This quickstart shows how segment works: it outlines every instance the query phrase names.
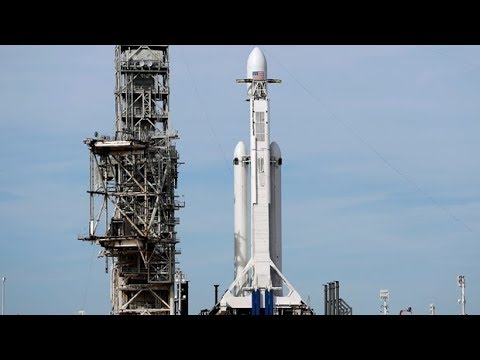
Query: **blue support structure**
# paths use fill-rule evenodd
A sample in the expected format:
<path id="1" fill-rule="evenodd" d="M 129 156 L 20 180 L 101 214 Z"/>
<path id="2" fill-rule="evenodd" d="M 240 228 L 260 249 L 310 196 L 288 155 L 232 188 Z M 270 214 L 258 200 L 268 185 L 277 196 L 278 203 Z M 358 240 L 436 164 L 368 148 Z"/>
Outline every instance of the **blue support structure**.
<path id="1" fill-rule="evenodd" d="M 274 295 L 273 291 L 269 291 L 268 305 L 269 311 L 268 315 L 273 315 L 274 305 Z"/>
<path id="2" fill-rule="evenodd" d="M 261 291 L 259 290 L 254 290 L 256 291 L 252 291 L 252 296 L 251 294 L 252 302 L 252 309 L 251 314 L 254 315 L 260 315 L 261 313 Z M 273 291 L 271 291 L 265 290 L 265 310 L 264 314 L 267 315 L 273 315 L 274 309 L 274 296 Z"/>
<path id="3" fill-rule="evenodd" d="M 273 302 L 274 296 L 273 291 L 268 291 L 268 289 L 265 293 L 265 315 L 273 315 Z"/>
<path id="4" fill-rule="evenodd" d="M 252 305 L 251 311 L 251 315 L 256 315 L 255 312 L 256 307 L 255 303 L 256 305 L 255 291 L 252 291 L 251 295 Z"/>
<path id="5" fill-rule="evenodd" d="M 252 291 L 252 315 L 260 315 L 260 291 L 258 290 L 254 290 L 256 291 Z"/>
<path id="6" fill-rule="evenodd" d="M 265 313 L 263 314 L 268 315 L 269 315 L 269 303 L 270 293 L 267 289 L 265 292 Z"/>
<path id="7" fill-rule="evenodd" d="M 268 290 L 265 290 L 265 299 L 264 303 L 265 307 L 264 315 L 268 315 L 269 310 L 268 305 L 269 303 L 268 298 L 269 300 L 269 294 Z"/>

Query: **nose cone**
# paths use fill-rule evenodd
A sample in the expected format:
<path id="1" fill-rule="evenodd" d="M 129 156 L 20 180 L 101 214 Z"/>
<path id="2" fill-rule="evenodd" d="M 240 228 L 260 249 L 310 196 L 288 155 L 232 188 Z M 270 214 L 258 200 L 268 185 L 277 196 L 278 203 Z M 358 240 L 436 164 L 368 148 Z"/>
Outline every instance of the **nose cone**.
<path id="1" fill-rule="evenodd" d="M 245 144 L 241 141 L 236 145 L 234 152 L 234 158 L 240 158 L 247 155 L 247 152 Z"/>
<path id="2" fill-rule="evenodd" d="M 267 64 L 265 56 L 261 49 L 257 47 L 255 47 L 250 54 L 247 61 L 247 78 L 255 80 L 267 80 Z"/>
<path id="3" fill-rule="evenodd" d="M 270 152 L 272 157 L 278 160 L 279 159 L 281 159 L 282 155 L 281 156 L 281 151 L 279 146 L 276 142 L 272 142 L 270 145 Z"/>

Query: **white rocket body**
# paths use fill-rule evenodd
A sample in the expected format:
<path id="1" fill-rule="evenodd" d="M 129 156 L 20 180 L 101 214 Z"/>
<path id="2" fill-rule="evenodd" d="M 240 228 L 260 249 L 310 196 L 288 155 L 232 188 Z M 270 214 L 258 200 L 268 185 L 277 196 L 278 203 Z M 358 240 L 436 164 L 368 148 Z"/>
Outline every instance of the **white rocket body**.
<path id="1" fill-rule="evenodd" d="M 250 198 L 251 240 L 251 253 L 252 257 L 257 263 L 257 271 L 254 271 L 252 281 L 253 287 L 267 288 L 272 286 L 269 263 L 270 261 L 270 212 L 269 208 L 271 195 L 270 190 L 270 168 L 269 164 L 270 156 L 268 98 L 262 98 L 254 99 L 254 93 L 250 97 L 250 167 L 251 173 L 250 178 L 251 200 Z M 248 78 L 258 78 L 265 81 L 266 65 L 266 60 L 261 51 L 256 47 L 250 55 L 247 64 Z M 253 91 L 253 86 L 248 90 Z"/>
<path id="2" fill-rule="evenodd" d="M 235 268 L 234 281 L 220 301 L 220 308 L 246 309 L 255 307 L 265 309 L 265 314 L 273 314 L 273 308 L 285 308 L 304 305 L 299 295 L 282 274 L 281 203 L 281 170 L 282 160 L 280 148 L 276 142 L 270 143 L 270 124 L 267 82 L 280 82 L 276 80 L 267 80 L 267 62 L 263 53 L 257 46 L 251 53 L 247 62 L 247 78 L 238 82 L 247 82 L 250 107 L 250 141 L 248 150 L 243 142 L 238 143 L 234 152 L 234 222 Z M 283 287 L 284 283 L 289 291 L 287 295 L 283 297 Z M 250 242 L 250 254 L 247 253 Z M 248 199 L 248 189 L 250 194 Z"/>

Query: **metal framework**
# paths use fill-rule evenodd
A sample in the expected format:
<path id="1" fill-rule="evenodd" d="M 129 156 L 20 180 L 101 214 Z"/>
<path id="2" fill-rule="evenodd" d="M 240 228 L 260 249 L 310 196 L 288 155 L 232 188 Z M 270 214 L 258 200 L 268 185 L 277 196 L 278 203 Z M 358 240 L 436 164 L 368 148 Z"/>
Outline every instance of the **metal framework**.
<path id="1" fill-rule="evenodd" d="M 341 298 L 339 292 L 340 286 L 339 281 L 334 281 L 324 285 L 324 315 L 352 315 L 353 311 L 352 307 Z"/>
<path id="2" fill-rule="evenodd" d="M 185 205 L 174 192 L 177 187 L 179 156 L 174 143 L 179 135 L 170 129 L 169 98 L 169 68 L 168 45 L 117 45 L 115 49 L 116 87 L 115 93 L 116 107 L 116 131 L 113 139 L 107 136 L 95 136 L 84 141 L 90 149 L 90 210 L 89 235 L 78 239 L 94 242 L 103 247 L 101 254 L 106 257 L 108 272 L 108 262 L 111 258 L 111 298 L 113 314 L 175 314 L 175 286 L 176 256 L 179 252 L 175 245 L 179 242 L 176 231 L 179 219 L 174 212 Z"/>

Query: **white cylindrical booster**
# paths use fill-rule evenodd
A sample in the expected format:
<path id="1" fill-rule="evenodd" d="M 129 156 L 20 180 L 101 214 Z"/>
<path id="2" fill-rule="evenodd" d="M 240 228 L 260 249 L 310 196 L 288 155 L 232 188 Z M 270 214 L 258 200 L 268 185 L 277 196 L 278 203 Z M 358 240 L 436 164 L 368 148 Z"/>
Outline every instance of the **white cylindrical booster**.
<path id="1" fill-rule="evenodd" d="M 272 142 L 270 145 L 271 165 L 270 177 L 271 181 L 271 194 L 270 217 L 270 253 L 271 259 L 279 270 L 282 271 L 282 244 L 281 221 L 281 170 L 282 160 L 280 148 L 276 142 Z M 273 274 L 272 278 L 274 286 L 280 287 L 282 284 L 281 278 L 277 274 Z M 278 296 L 282 296 L 281 292 L 276 292 Z"/>
<path id="2" fill-rule="evenodd" d="M 243 161 L 247 154 L 246 146 L 241 140 L 235 148 L 233 164 L 234 168 L 234 246 L 235 250 L 234 259 L 234 265 L 235 269 L 234 276 L 234 280 L 244 269 L 248 260 L 248 221 L 247 184 L 247 178 L 248 172 L 247 163 Z"/>

